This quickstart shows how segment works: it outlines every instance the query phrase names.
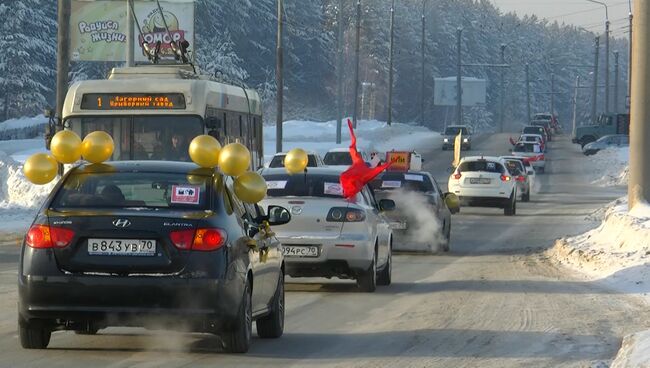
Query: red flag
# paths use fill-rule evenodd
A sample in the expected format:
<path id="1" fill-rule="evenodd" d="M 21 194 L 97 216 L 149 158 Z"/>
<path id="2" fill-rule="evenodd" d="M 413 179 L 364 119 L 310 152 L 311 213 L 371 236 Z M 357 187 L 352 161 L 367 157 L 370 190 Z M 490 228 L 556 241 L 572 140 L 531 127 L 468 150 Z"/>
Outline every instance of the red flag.
<path id="1" fill-rule="evenodd" d="M 351 137 L 350 153 L 352 158 L 352 165 L 340 175 L 340 181 L 343 191 L 343 196 L 346 198 L 351 198 L 361 191 L 363 187 L 388 167 L 390 166 L 390 162 L 373 168 L 367 166 L 362 157 L 357 150 L 356 145 L 356 137 L 352 125 L 352 121 L 348 118 L 348 124 Z"/>

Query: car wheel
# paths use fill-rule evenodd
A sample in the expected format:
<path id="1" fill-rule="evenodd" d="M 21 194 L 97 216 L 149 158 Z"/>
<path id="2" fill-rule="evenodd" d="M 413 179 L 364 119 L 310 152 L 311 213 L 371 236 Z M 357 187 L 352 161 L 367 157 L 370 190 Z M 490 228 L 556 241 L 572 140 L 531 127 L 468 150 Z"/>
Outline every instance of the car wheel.
<path id="1" fill-rule="evenodd" d="M 539 173 L 542 174 L 546 173 L 545 172 L 545 168 L 544 167 L 540 167 L 539 169 Z"/>
<path id="2" fill-rule="evenodd" d="M 19 323 L 19 331 L 21 346 L 26 349 L 45 349 L 49 344 L 51 337 L 51 330 L 39 322 L 26 322 L 22 323 Z"/>
<path id="3" fill-rule="evenodd" d="M 383 286 L 387 286 L 391 284 L 392 280 L 392 243 L 389 248 L 387 260 L 385 265 L 383 269 L 379 273 L 377 280 L 377 284 Z"/>
<path id="4" fill-rule="evenodd" d="M 284 275 L 282 272 L 280 276 L 274 297 L 270 314 L 257 320 L 256 319 L 257 333 L 260 338 L 280 338 L 283 334 L 285 315 L 285 298 L 284 279 Z"/>
<path id="5" fill-rule="evenodd" d="M 451 224 L 450 224 L 445 234 L 445 239 L 443 244 L 442 247 L 443 252 L 449 252 L 450 250 L 450 246 L 451 228 Z"/>
<path id="6" fill-rule="evenodd" d="M 357 285 L 360 290 L 364 292 L 373 292 L 376 290 L 377 280 L 377 255 L 375 250 L 371 264 L 369 269 L 359 275 L 357 279 Z"/>
<path id="7" fill-rule="evenodd" d="M 505 208 L 504 209 L 504 215 L 507 216 L 514 216 L 516 213 L 516 201 L 514 193 L 513 193 L 510 198 Z"/>
<path id="8" fill-rule="evenodd" d="M 234 325 L 231 330 L 224 334 L 223 339 L 225 350 L 230 353 L 246 353 L 249 349 L 251 344 L 252 326 L 252 300 L 250 282 L 247 280 L 242 297 L 242 302 Z"/>
<path id="9" fill-rule="evenodd" d="M 522 202 L 529 202 L 530 200 L 530 186 L 527 191 L 523 194 L 522 195 Z"/>

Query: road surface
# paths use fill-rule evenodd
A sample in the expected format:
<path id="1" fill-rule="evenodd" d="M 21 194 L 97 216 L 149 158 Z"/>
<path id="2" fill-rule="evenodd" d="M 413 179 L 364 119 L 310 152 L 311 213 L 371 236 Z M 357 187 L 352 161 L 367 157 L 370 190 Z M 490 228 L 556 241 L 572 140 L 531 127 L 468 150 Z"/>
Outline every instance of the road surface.
<path id="1" fill-rule="evenodd" d="M 208 335 L 121 328 L 104 329 L 96 336 L 78 336 L 71 332 L 54 332 L 49 349 L 41 351 L 20 349 L 16 328 L 16 266 L 18 247 L 14 244 L 0 245 L 0 367 L 401 367 L 599 367 L 613 358 L 625 334 L 650 327 L 650 312 L 634 297 L 618 294 L 596 283 L 580 281 L 569 272 L 555 266 L 542 253 L 560 236 L 581 232 L 593 225 L 584 220 L 592 211 L 620 195 L 621 191 L 591 187 L 581 175 L 583 156 L 564 138 L 551 143 L 547 174 L 540 176 L 538 192 L 533 194 L 531 203 L 519 204 L 517 217 L 505 218 L 501 210 L 464 208 L 461 214 L 453 218 L 452 253 L 443 255 L 401 255 L 394 257 L 393 286 L 379 288 L 375 294 L 358 293 L 351 282 L 319 280 L 288 280 L 286 334 L 279 340 L 255 340 L 248 355 L 228 355 L 220 352 L 218 339 Z M 474 145 L 475 154 L 504 154 L 508 146 L 505 134 L 481 137 Z M 452 153 L 437 150 L 425 154 L 427 168 L 444 183 Z"/>

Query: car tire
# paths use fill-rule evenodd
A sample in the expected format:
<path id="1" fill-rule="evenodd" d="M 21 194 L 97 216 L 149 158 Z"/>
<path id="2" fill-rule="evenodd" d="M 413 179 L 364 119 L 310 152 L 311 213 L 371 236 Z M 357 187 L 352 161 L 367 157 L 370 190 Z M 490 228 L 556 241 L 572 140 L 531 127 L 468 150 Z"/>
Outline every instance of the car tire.
<path id="1" fill-rule="evenodd" d="M 513 193 L 510 198 L 505 208 L 504 209 L 504 215 L 507 216 L 514 216 L 516 213 L 516 199 L 514 193 Z"/>
<path id="2" fill-rule="evenodd" d="M 357 278 L 357 285 L 359 289 L 363 292 L 373 292 L 376 290 L 377 282 L 377 255 L 375 250 L 372 262 L 368 270 L 361 273 Z"/>
<path id="3" fill-rule="evenodd" d="M 281 273 L 273 300 L 270 314 L 256 320 L 257 333 L 259 337 L 267 339 L 272 338 L 280 338 L 283 334 L 285 318 L 285 297 L 284 278 L 284 274 Z"/>
<path id="4" fill-rule="evenodd" d="M 524 202 L 529 202 L 530 200 L 530 188 L 528 188 L 528 189 L 523 195 L 522 193 L 522 197 L 521 201 Z"/>
<path id="5" fill-rule="evenodd" d="M 19 331 L 21 346 L 25 349 L 45 349 L 49 344 L 52 331 L 41 323 L 35 322 L 27 322 L 23 323 L 19 323 Z"/>
<path id="6" fill-rule="evenodd" d="M 546 173 L 545 172 L 545 168 L 544 167 L 540 167 L 539 169 L 539 173 L 542 174 Z"/>
<path id="7" fill-rule="evenodd" d="M 387 286 L 391 284 L 392 280 L 392 243 L 389 248 L 387 260 L 385 265 L 383 269 L 379 273 L 377 280 L 377 284 L 383 286 Z"/>
<path id="8" fill-rule="evenodd" d="M 444 252 L 448 252 L 450 251 L 451 229 L 451 223 L 448 227 L 448 228 L 445 235 L 445 240 L 442 246 L 443 253 Z"/>
<path id="9" fill-rule="evenodd" d="M 443 151 L 446 151 L 447 149 L 447 147 L 443 145 L 442 148 Z"/>
<path id="10" fill-rule="evenodd" d="M 252 303 L 251 286 L 249 281 L 247 280 L 242 297 L 242 302 L 235 323 L 231 330 L 225 333 L 222 338 L 225 350 L 229 353 L 246 353 L 249 349 L 251 344 L 252 326 Z"/>

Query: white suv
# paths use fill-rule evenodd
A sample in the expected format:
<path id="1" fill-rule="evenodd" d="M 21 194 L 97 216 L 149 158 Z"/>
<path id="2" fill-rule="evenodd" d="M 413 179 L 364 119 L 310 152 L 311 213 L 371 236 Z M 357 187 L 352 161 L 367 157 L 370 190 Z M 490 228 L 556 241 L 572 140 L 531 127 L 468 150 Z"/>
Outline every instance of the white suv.
<path id="1" fill-rule="evenodd" d="M 497 157 L 467 157 L 462 159 L 460 163 L 450 177 L 448 183 L 449 192 L 456 194 L 460 199 L 462 205 L 481 207 L 492 207 L 503 208 L 505 216 L 511 216 L 516 214 L 516 207 L 517 189 L 516 180 L 509 173 L 504 159 Z"/>

